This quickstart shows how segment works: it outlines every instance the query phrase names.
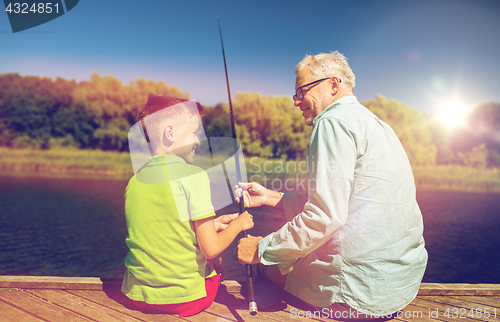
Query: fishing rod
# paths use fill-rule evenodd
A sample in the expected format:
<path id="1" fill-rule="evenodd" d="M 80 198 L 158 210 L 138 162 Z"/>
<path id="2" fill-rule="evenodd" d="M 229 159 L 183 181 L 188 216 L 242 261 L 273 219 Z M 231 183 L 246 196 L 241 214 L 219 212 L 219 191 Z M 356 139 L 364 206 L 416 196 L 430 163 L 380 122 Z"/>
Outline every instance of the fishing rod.
<path id="1" fill-rule="evenodd" d="M 231 97 L 230 90 L 227 67 L 221 29 L 220 24 L 219 18 L 217 15 L 217 19 L 221 43 L 225 70 L 226 79 L 229 102 L 231 120 L 232 136 L 233 134 L 234 144 L 235 158 L 236 168 L 237 182 L 241 182 L 241 174 L 238 151 L 238 147 L 236 130 Z M 253 275 L 251 265 L 245 264 L 248 293 L 249 310 L 251 315 L 257 315 L 257 305 L 255 301 L 254 295 L 253 284 Z M 244 196 L 242 192 L 239 202 L 240 214 L 241 214 L 245 211 L 244 204 Z M 247 236 L 247 231 L 243 232 L 245 239 Z"/>

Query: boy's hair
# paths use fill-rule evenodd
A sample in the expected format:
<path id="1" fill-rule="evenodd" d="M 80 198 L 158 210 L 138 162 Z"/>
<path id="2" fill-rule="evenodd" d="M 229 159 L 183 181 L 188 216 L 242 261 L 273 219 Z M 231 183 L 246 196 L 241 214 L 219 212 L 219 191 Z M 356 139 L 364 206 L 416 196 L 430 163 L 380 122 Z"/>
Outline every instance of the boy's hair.
<path id="1" fill-rule="evenodd" d="M 188 100 L 174 97 L 164 96 L 158 96 L 150 93 L 144 106 L 140 109 L 138 117 L 141 122 L 147 142 L 150 142 L 149 136 L 146 127 L 145 119 L 148 118 L 148 128 L 150 128 L 150 133 L 155 128 L 159 126 L 163 120 L 170 119 L 174 119 L 180 116 L 186 116 L 190 117 L 199 115 L 202 113 L 203 109 L 202 105 L 196 102 L 196 108 L 194 108 L 194 104 L 180 104 L 184 102 L 189 102 Z M 163 111 L 160 113 L 156 112 Z M 154 116 L 147 118 L 152 115 Z"/>

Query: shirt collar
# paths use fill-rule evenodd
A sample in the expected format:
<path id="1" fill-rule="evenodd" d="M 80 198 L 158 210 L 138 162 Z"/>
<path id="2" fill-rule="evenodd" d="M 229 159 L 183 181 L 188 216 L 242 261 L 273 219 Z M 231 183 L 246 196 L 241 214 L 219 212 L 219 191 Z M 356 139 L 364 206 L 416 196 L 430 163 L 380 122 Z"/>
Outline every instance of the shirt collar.
<path id="1" fill-rule="evenodd" d="M 178 156 L 167 154 L 163 155 L 159 155 L 151 156 L 150 159 L 149 164 L 151 165 L 162 164 L 163 162 L 168 163 L 186 163 L 186 161 L 182 158 Z"/>
<path id="2" fill-rule="evenodd" d="M 313 126 L 329 111 L 334 109 L 339 106 L 339 105 L 344 104 L 358 103 L 357 98 L 353 95 L 348 95 L 350 96 L 345 96 L 335 101 L 323 110 L 318 116 L 313 119 Z"/>

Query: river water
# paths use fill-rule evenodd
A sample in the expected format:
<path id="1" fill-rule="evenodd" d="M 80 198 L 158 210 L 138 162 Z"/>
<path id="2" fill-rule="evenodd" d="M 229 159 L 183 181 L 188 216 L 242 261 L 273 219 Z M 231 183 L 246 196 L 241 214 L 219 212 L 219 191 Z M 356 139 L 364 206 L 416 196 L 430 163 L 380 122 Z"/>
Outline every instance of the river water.
<path id="1" fill-rule="evenodd" d="M 9 275 L 96 276 L 110 278 L 122 277 L 124 272 L 123 264 L 127 249 L 125 244 L 126 230 L 123 208 L 123 193 L 127 182 L 114 180 L 30 178 L 18 178 L 1 176 L 0 184 L 0 274 Z M 429 254 L 429 261 L 423 282 L 444 283 L 500 283 L 500 194 L 445 191 L 419 190 L 416 195 L 424 217 L 424 236 Z M 279 227 L 282 223 L 279 212 L 270 213 L 261 209 L 252 210 L 256 224 L 251 235 L 264 235 Z M 226 279 L 244 280 L 244 267 L 239 264 L 236 258 L 236 241 L 222 255 Z M 228 212 L 236 212 L 237 208 L 233 206 L 222 210 Z"/>

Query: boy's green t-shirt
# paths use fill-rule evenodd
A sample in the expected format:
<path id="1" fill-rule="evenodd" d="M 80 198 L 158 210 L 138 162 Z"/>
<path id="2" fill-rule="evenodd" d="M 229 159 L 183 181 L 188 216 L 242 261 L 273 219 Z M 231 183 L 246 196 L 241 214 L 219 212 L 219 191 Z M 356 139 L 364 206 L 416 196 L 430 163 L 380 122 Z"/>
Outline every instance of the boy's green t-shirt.
<path id="1" fill-rule="evenodd" d="M 151 304 L 172 304 L 192 301 L 206 296 L 204 279 L 216 274 L 196 245 L 197 241 L 192 221 L 215 216 L 211 201 L 210 186 L 208 176 L 201 168 L 187 164 L 182 158 L 170 155 L 153 156 L 149 163 L 130 180 L 125 192 L 125 210 L 128 232 L 126 243 L 130 250 L 125 261 L 127 269 L 121 289 L 130 299 Z"/>

